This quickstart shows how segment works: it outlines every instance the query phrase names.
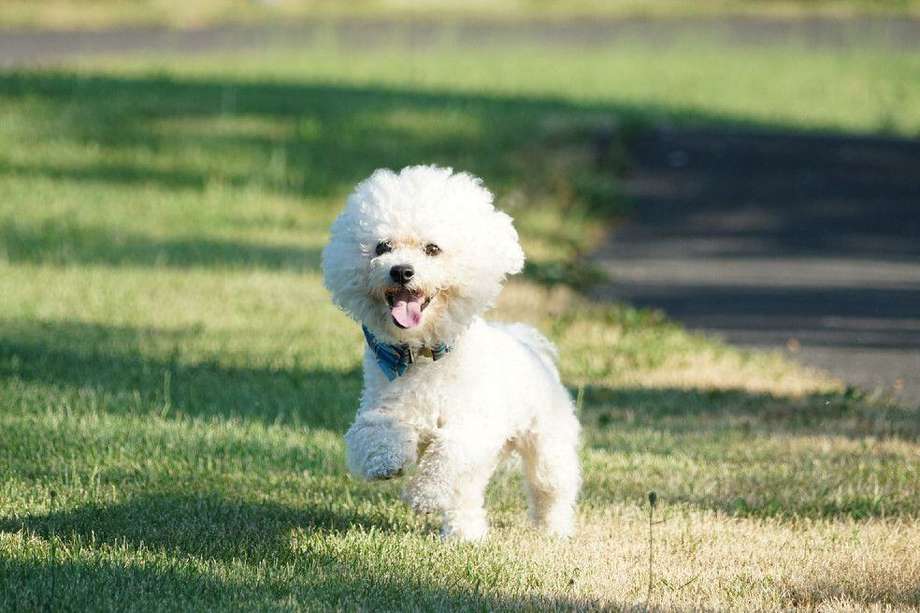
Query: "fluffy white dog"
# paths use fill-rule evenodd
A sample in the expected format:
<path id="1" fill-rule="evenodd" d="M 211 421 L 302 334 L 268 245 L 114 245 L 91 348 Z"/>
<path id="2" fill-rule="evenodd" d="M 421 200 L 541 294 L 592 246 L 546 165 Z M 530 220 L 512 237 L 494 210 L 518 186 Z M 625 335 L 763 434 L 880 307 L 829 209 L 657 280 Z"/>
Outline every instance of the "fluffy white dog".
<path id="1" fill-rule="evenodd" d="M 483 539 L 488 529 L 484 505 L 484 490 L 499 460 L 508 452 L 517 451 L 524 464 L 532 518 L 554 535 L 569 535 L 573 532 L 575 504 L 581 482 L 577 452 L 579 428 L 570 396 L 558 378 L 554 346 L 534 329 L 525 325 L 487 323 L 480 315 L 495 303 L 506 275 L 520 272 L 525 259 L 510 217 L 494 209 L 492 194 L 473 176 L 434 166 L 414 166 L 397 173 L 380 169 L 358 185 L 332 227 L 331 240 L 322 255 L 325 283 L 337 305 L 363 325 L 367 345 L 364 358 L 364 388 L 356 420 L 346 434 L 348 465 L 353 473 L 371 480 L 395 478 L 412 465 L 417 467 L 403 494 L 404 499 L 415 511 L 443 513 L 442 536 L 471 540 Z"/>

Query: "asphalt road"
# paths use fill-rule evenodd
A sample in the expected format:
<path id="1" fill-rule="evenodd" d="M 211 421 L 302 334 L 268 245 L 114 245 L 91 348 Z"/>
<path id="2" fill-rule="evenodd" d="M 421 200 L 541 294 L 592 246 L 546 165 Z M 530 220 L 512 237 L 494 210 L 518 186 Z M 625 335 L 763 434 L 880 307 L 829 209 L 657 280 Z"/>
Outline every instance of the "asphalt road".
<path id="1" fill-rule="evenodd" d="M 87 55 L 162 53 L 191 54 L 230 50 L 253 50 L 272 46 L 301 47 L 319 39 L 336 41 L 344 54 L 348 49 L 400 45 L 423 51 L 444 43 L 472 47 L 530 44 L 563 48 L 587 47 L 637 41 L 657 47 L 678 44 L 686 40 L 708 40 L 720 45 L 743 46 L 795 45 L 810 48 L 872 47 L 894 51 L 920 48 L 920 21 L 896 17 L 863 18 L 855 20 L 824 18 L 785 20 L 758 18 L 619 19 L 516 20 L 512 22 L 466 20 L 440 23 L 421 11 L 417 17 L 391 20 L 350 18 L 337 20 L 266 25 L 221 25 L 198 28 L 126 27 L 112 29 L 68 31 L 0 30 L 0 67 L 56 63 Z"/>
<path id="2" fill-rule="evenodd" d="M 780 349 L 803 363 L 823 368 L 855 385 L 888 393 L 911 405 L 920 405 L 920 140 L 910 140 L 702 130 L 660 130 L 641 137 L 631 149 L 634 165 L 626 190 L 636 205 L 636 215 L 612 235 L 597 257 L 614 281 L 601 292 L 606 296 L 661 309 L 690 328 L 715 333 L 731 343 L 747 347 Z"/>

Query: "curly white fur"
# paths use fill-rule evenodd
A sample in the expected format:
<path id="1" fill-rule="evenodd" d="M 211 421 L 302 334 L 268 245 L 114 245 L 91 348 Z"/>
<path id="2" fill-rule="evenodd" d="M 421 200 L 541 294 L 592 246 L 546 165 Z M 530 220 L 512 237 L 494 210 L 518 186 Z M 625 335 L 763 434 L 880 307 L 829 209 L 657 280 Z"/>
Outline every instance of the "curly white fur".
<path id="1" fill-rule="evenodd" d="M 555 535 L 570 535 L 574 528 L 574 511 L 581 480 L 577 453 L 579 426 L 568 391 L 560 384 L 553 345 L 535 329 L 521 324 L 502 325 L 485 322 L 480 315 L 495 302 L 506 276 L 521 271 L 525 259 L 510 217 L 494 209 L 491 194 L 476 177 L 433 166 L 413 166 L 396 173 L 380 169 L 357 186 L 332 228 L 332 237 L 322 256 L 325 282 L 336 304 L 386 344 L 407 344 L 416 352 L 445 342 L 452 350 L 437 361 L 419 356 L 403 376 L 388 381 L 368 348 L 364 358 L 364 389 L 356 419 L 346 435 L 349 469 L 369 480 L 398 477 L 413 466 L 417 467 L 404 491 L 404 500 L 419 512 L 440 512 L 444 518 L 442 536 L 476 541 L 486 535 L 488 526 L 483 505 L 484 490 L 500 458 L 509 451 L 517 451 L 523 459 L 533 520 Z M 412 265 L 415 275 L 405 287 L 431 300 L 416 327 L 398 327 L 385 294 L 396 286 L 389 273 L 395 265 Z M 392 250 L 378 255 L 377 246 L 385 241 Z M 434 256 L 425 252 L 427 244 L 441 248 Z"/>

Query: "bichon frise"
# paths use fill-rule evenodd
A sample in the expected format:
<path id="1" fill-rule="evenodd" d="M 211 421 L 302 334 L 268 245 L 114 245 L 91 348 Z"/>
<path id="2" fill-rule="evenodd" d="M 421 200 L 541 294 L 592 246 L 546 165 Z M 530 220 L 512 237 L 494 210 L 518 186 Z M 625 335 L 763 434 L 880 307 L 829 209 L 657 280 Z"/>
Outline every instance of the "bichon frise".
<path id="1" fill-rule="evenodd" d="M 483 493 L 498 462 L 507 453 L 516 450 L 523 460 L 533 520 L 555 535 L 571 535 L 581 476 L 577 454 L 579 427 L 570 396 L 559 380 L 553 344 L 527 325 L 487 323 L 481 316 L 497 299 L 506 276 L 521 271 L 525 259 L 510 217 L 494 209 L 492 194 L 473 176 L 434 166 L 412 166 L 397 173 L 380 169 L 356 187 L 331 229 L 331 239 L 323 254 L 324 281 L 336 304 L 362 325 L 367 344 L 364 356 L 364 388 L 356 419 L 346 434 L 348 466 L 355 474 L 370 480 L 394 478 L 416 465 L 402 497 L 415 511 L 443 513 L 442 536 L 471 540 L 483 538 L 488 530 Z"/>

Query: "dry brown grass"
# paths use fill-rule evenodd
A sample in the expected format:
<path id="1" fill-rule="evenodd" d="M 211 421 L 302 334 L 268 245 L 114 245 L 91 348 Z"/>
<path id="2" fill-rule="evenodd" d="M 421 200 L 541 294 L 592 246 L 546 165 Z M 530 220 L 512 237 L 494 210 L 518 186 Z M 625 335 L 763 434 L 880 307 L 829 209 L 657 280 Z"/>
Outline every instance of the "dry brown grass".
<path id="1" fill-rule="evenodd" d="M 914 521 L 800 521 L 790 522 L 731 518 L 717 513 L 665 508 L 659 511 L 661 522 L 654 527 L 654 579 L 651 599 L 647 600 L 648 517 L 636 507 L 615 506 L 604 512 L 587 515 L 578 536 L 570 543 L 534 541 L 532 533 L 510 528 L 498 533 L 503 545 L 533 562 L 543 575 L 560 575 L 554 585 L 566 586 L 543 594 L 549 601 L 569 603 L 576 606 L 676 610 L 752 610 L 802 608 L 824 611 L 863 610 L 918 610 L 920 591 L 920 527 Z"/>

